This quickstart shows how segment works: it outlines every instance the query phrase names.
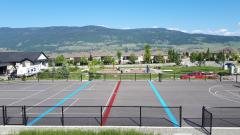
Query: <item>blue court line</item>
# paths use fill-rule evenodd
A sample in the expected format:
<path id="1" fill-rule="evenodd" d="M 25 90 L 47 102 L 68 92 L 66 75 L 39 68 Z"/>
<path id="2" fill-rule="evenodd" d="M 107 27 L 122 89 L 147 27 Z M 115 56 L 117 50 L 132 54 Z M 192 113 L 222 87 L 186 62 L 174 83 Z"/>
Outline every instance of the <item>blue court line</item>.
<path id="1" fill-rule="evenodd" d="M 179 123 L 176 119 L 175 117 L 170 110 L 162 97 L 154 85 L 149 79 L 148 82 L 150 85 L 157 98 L 160 103 L 164 108 L 165 111 L 170 119 L 174 126 L 175 127 L 180 127 Z"/>
<path id="2" fill-rule="evenodd" d="M 88 86 L 91 82 L 92 81 L 89 81 L 85 83 L 79 87 L 74 91 L 65 97 L 53 106 L 43 113 L 31 121 L 26 125 L 31 126 L 33 125 L 44 117 L 55 109 L 60 106 L 64 103 L 69 99 L 81 91 Z"/>

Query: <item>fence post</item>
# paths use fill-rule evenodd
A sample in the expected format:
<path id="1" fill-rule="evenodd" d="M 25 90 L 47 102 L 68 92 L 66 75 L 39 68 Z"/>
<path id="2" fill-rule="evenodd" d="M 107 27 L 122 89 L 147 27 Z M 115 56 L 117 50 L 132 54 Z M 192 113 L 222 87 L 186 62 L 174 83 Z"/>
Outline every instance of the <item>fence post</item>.
<path id="1" fill-rule="evenodd" d="M 202 109 L 202 127 L 204 127 L 204 125 L 205 119 L 204 121 L 205 117 L 204 113 L 205 109 L 205 106 L 203 106 Z"/>
<path id="2" fill-rule="evenodd" d="M 54 82 L 54 72 L 52 72 L 52 82 Z"/>
<path id="3" fill-rule="evenodd" d="M 8 123 L 7 111 L 7 107 L 5 105 L 4 107 L 4 111 L 5 121 L 5 125 L 9 124 Z"/>
<path id="4" fill-rule="evenodd" d="M 212 123 L 213 117 L 211 112 L 210 115 L 210 128 L 209 126 L 210 130 L 210 135 L 212 134 Z"/>
<path id="5" fill-rule="evenodd" d="M 140 128 L 142 125 L 142 106 L 140 106 Z"/>
<path id="6" fill-rule="evenodd" d="M 136 72 L 135 74 L 135 82 L 136 80 Z"/>
<path id="7" fill-rule="evenodd" d="M 100 126 L 104 126 L 102 125 L 103 123 L 102 124 L 103 121 L 102 115 L 103 111 L 102 113 L 103 110 L 101 105 L 100 107 Z"/>
<path id="8" fill-rule="evenodd" d="M 176 72 L 174 70 L 174 80 L 176 80 Z"/>
<path id="9" fill-rule="evenodd" d="M 67 75 L 67 81 L 66 79 L 67 83 L 69 79 L 69 75 L 67 73 L 66 77 Z"/>
<path id="10" fill-rule="evenodd" d="M 89 78 L 88 80 L 91 81 L 92 79 L 92 73 L 90 72 L 88 72 Z"/>
<path id="11" fill-rule="evenodd" d="M 236 84 L 238 81 L 238 74 L 236 72 Z"/>
<path id="12" fill-rule="evenodd" d="M 179 113 L 180 121 L 179 126 L 182 127 L 182 106 L 180 106 L 179 110 L 180 108 L 180 115 Z"/>
<path id="13" fill-rule="evenodd" d="M 64 106 L 61 106 L 61 115 L 62 113 L 61 118 L 62 126 L 64 126 Z"/>
<path id="14" fill-rule="evenodd" d="M 151 73 L 150 72 L 150 82 L 152 79 Z"/>
<path id="15" fill-rule="evenodd" d="M 104 73 L 104 81 L 106 81 L 106 73 Z"/>
<path id="16" fill-rule="evenodd" d="M 23 125 L 25 125 L 26 127 L 27 123 L 26 112 L 26 106 L 22 106 L 22 115 Z"/>
<path id="17" fill-rule="evenodd" d="M 39 77 L 39 73 L 37 73 L 37 78 L 39 84 L 40 78 Z"/>
<path id="18" fill-rule="evenodd" d="M 220 74 L 220 82 L 222 82 L 222 74 Z"/>
<path id="19" fill-rule="evenodd" d="M 80 77 L 81 81 L 82 83 L 82 72 Z"/>
<path id="20" fill-rule="evenodd" d="M 158 81 L 161 82 L 162 82 L 162 76 L 160 72 L 158 75 Z"/>
<path id="21" fill-rule="evenodd" d="M 5 121 L 6 123 L 5 118 L 5 106 L 3 104 L 2 108 L 2 112 L 3 124 L 5 127 Z"/>

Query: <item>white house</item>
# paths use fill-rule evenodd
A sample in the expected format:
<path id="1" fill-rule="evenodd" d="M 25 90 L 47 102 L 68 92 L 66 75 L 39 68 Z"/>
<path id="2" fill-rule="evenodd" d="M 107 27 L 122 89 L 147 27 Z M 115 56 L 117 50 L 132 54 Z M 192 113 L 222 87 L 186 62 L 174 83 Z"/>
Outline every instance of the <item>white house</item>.
<path id="1" fill-rule="evenodd" d="M 21 76 L 25 75 L 26 76 L 30 76 L 36 74 L 42 70 L 48 68 L 48 57 L 42 52 L 0 52 L 0 76 L 11 76 L 9 75 Z"/>

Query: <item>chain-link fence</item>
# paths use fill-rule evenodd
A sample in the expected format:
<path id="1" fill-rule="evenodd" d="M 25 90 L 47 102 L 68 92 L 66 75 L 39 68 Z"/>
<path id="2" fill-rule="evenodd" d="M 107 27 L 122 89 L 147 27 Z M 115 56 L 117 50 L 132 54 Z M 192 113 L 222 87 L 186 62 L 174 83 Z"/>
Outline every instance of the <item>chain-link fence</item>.
<path id="1" fill-rule="evenodd" d="M 57 126 L 62 125 L 62 126 L 66 125 L 73 126 L 163 126 L 170 127 L 174 126 L 181 127 L 182 125 L 182 107 L 168 107 L 146 106 L 55 106 L 57 107 L 49 106 L 2 106 L 1 111 L 1 125 L 30 125 L 30 123 L 34 123 L 33 126 L 44 125 L 50 125 Z M 176 121 L 172 121 L 168 113 L 164 111 L 167 107 L 170 110 L 176 119 Z M 109 108 L 111 108 L 109 114 L 110 115 L 104 115 Z"/>
<path id="2" fill-rule="evenodd" d="M 206 107 L 203 106 L 202 111 L 202 127 L 205 131 L 207 134 L 211 135 L 212 133 L 212 113 L 207 110 Z"/>
<path id="3" fill-rule="evenodd" d="M 94 73 L 90 72 L 86 73 L 70 73 L 66 74 L 54 72 L 43 72 L 32 76 L 16 78 L 12 78 L 5 82 L 44 82 L 65 81 L 73 81 L 94 80 L 100 80 L 104 81 L 113 80 L 129 80 L 133 81 L 148 80 L 159 81 L 159 82 L 167 80 L 185 80 L 187 81 L 202 80 L 204 81 L 213 80 L 225 83 L 229 82 L 232 83 L 238 83 L 240 86 L 240 81 L 239 74 L 230 75 L 226 74 L 216 74 L 212 73 L 196 72 L 181 74 L 176 74 L 175 72 L 167 73 Z"/>
<path id="4" fill-rule="evenodd" d="M 202 115 L 202 126 L 210 135 L 212 132 L 212 127 L 240 127 L 240 107 L 203 107 Z"/>

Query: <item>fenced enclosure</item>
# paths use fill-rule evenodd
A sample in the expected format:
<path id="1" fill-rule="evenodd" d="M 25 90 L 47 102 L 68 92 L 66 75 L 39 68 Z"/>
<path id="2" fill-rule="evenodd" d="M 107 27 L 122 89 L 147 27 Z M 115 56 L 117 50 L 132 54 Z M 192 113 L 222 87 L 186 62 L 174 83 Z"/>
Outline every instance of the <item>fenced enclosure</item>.
<path id="1" fill-rule="evenodd" d="M 56 126 L 91 126 L 151 126 L 170 127 L 174 126 L 181 127 L 182 125 L 182 107 L 168 107 L 148 106 L 1 106 L 1 112 L 0 125 L 24 125 L 29 126 L 34 122 L 33 126 L 45 125 Z M 164 110 L 167 108 L 170 110 L 176 119 L 177 123 L 173 122 L 169 116 L 169 114 Z M 111 107 L 111 111 L 109 115 L 105 115 L 106 111 L 108 107 Z"/>
<path id="2" fill-rule="evenodd" d="M 208 134 L 211 134 L 212 132 L 212 127 L 240 127 L 240 107 L 203 107 L 202 112 L 202 127 L 206 130 Z"/>

